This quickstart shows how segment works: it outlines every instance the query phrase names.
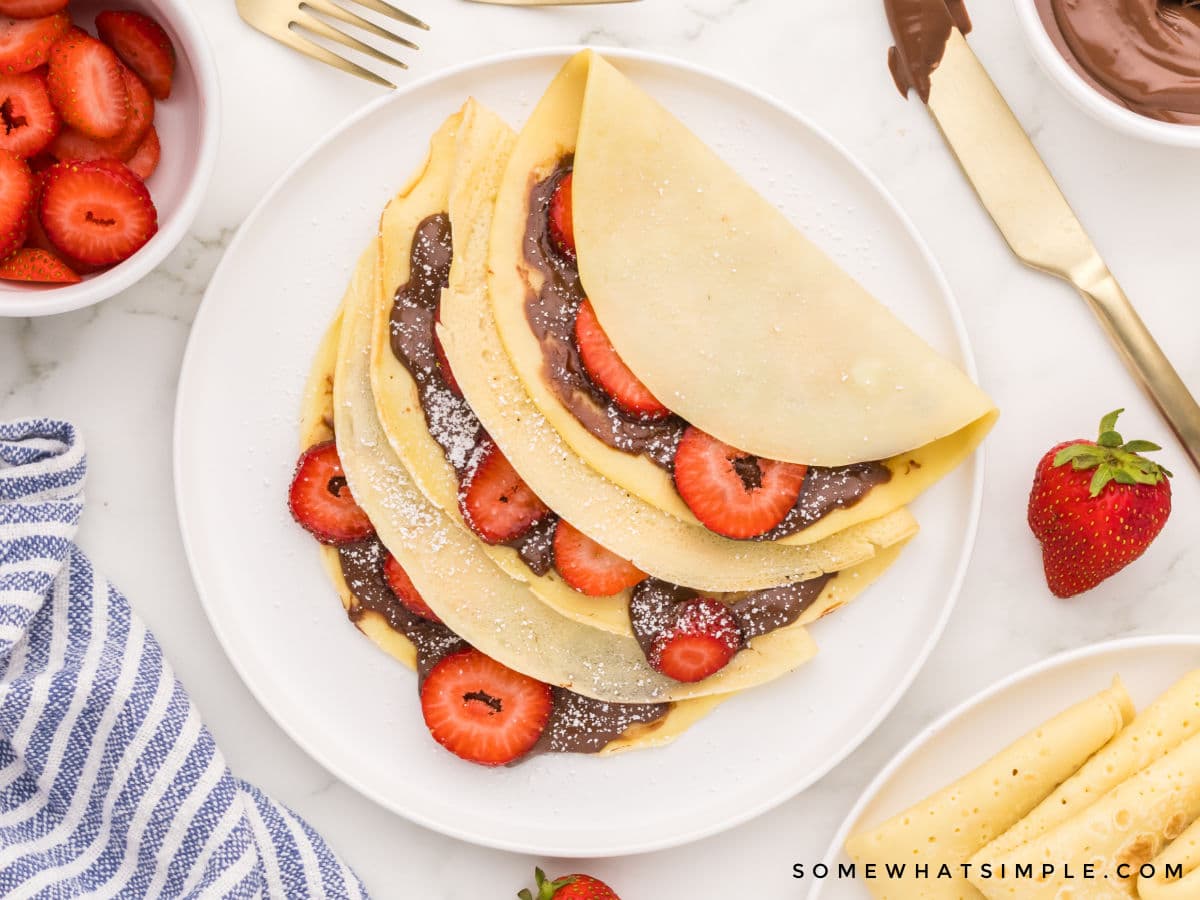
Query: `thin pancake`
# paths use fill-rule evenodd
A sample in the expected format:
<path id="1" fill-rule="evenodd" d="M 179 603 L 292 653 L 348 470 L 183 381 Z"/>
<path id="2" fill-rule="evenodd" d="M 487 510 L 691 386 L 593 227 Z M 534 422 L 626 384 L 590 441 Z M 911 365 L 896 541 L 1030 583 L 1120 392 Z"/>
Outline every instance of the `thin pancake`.
<path id="1" fill-rule="evenodd" d="M 340 309 L 319 345 L 304 392 L 301 411 L 300 442 L 301 450 L 333 438 L 333 380 L 342 319 Z M 727 699 L 728 694 L 674 702 L 665 716 L 653 722 L 634 724 L 621 736 L 607 744 L 597 755 L 606 755 L 663 746 L 671 742 Z M 373 610 L 360 609 L 355 620 L 356 627 L 381 649 L 411 670 L 416 670 L 416 648 L 405 635 L 391 628 L 384 617 Z M 322 562 L 347 612 L 355 606 L 356 601 L 344 577 L 337 550 L 331 546 L 319 545 Z"/>
<path id="2" fill-rule="evenodd" d="M 769 339 L 753 341 L 752 362 L 714 352 L 692 352 L 697 337 L 727 347 L 749 315 L 740 300 L 734 323 L 710 312 L 707 300 L 703 315 L 688 315 L 688 290 L 668 285 L 672 278 L 686 282 L 707 264 L 691 253 L 691 228 L 722 221 L 719 214 L 680 220 L 660 218 L 656 204 L 682 201 L 724 204 L 746 195 L 780 215 L 708 151 L 693 135 L 594 53 L 586 51 L 571 59 L 549 88 L 518 138 L 498 200 L 490 254 L 490 286 L 496 326 L 516 373 L 544 421 L 595 470 L 648 504 L 691 525 L 699 524 L 676 490 L 670 473 L 645 456 L 614 449 L 589 432 L 562 403 L 543 375 L 544 354 L 526 319 L 525 300 L 545 279 L 523 257 L 531 184 L 549 175 L 564 156 L 575 149 L 574 216 L 583 284 L 607 332 L 618 317 L 605 301 L 618 301 L 646 314 L 634 327 L 664 365 L 677 353 L 703 371 L 703 383 L 685 392 L 689 399 L 715 411 L 750 419 L 734 440 L 707 417 L 696 418 L 676 391 L 658 396 L 695 424 L 745 450 L 773 458 L 834 465 L 872 459 L 882 460 L 893 476 L 852 507 L 832 511 L 815 524 L 779 540 L 779 544 L 810 544 L 904 506 L 969 456 L 993 425 L 996 414 L 990 402 L 959 370 L 932 351 L 827 260 L 844 284 L 848 307 L 830 313 L 831 298 L 806 304 L 800 316 L 795 301 L 786 305 L 787 314 L 758 303 L 758 284 L 741 284 L 736 297 L 756 296 L 754 322 L 769 332 Z M 783 345 L 765 354 L 763 348 L 803 341 L 870 360 L 894 350 L 887 366 L 924 373 L 912 383 L 891 387 L 884 400 L 914 404 L 910 417 L 893 426 L 874 393 L 850 390 L 846 362 L 818 353 L 800 357 Z M 650 164 L 696 169 L 687 179 L 645 172 L 635 185 L 621 186 L 606 165 L 636 166 L 621 148 L 627 139 L 652 144 L 660 131 L 679 143 L 684 156 L 676 160 L 674 143 L 637 147 Z M 826 332 L 847 333 L 844 324 L 859 305 L 867 307 L 885 345 L 841 347 Z M 805 437 L 774 456 L 763 452 L 745 429 L 764 437 L 783 426 Z M 808 451 L 806 441 L 829 442 L 846 433 L 852 435 L 854 454 Z M 760 367 L 804 364 L 805 377 L 762 374 Z M 940 422 L 937 407 L 969 407 L 952 428 Z M 680 195 L 673 187 L 710 178 L 721 186 Z M 799 405 L 782 424 L 772 403 Z M 884 438 L 884 432 L 902 433 L 918 429 L 922 439 Z M 631 281 L 640 284 L 635 304 L 623 293 Z M 754 266 L 737 264 L 738 281 L 755 272 Z M 629 109 L 629 134 L 615 121 Z M 803 236 L 784 223 L 794 240 L 811 248 Z M 634 360 L 624 359 L 641 378 L 647 373 Z M 917 384 L 939 386 L 930 397 Z M 609 332 L 623 358 L 626 346 Z M 806 254 L 813 267 L 824 256 Z M 727 234 L 711 239 L 725 245 Z"/>

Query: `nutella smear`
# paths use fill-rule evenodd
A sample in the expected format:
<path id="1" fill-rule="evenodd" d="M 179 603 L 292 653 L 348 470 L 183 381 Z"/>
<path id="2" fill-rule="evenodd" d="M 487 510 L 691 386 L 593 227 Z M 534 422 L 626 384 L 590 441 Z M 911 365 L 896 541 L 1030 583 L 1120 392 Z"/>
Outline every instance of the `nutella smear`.
<path id="1" fill-rule="evenodd" d="M 1174 123 L 1200 124 L 1200 5 L 1178 0 L 1036 0 L 1043 25 L 1066 60 L 1102 94 L 1147 117 Z"/>
<path id="2" fill-rule="evenodd" d="M 888 64 L 895 82 L 901 93 L 907 95 L 910 89 L 915 89 L 923 102 L 928 102 L 931 76 L 940 63 L 952 31 L 956 26 L 965 36 L 972 28 L 963 0 L 883 0 L 895 43 L 888 53 Z"/>

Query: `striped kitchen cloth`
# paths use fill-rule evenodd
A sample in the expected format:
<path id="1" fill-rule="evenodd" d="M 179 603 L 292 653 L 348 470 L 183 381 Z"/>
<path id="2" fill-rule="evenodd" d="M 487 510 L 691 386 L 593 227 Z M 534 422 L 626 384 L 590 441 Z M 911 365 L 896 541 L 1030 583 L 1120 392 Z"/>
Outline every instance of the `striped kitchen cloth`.
<path id="1" fill-rule="evenodd" d="M 154 639 L 123 596 L 97 573 L 73 541 L 82 509 L 86 460 L 82 441 L 68 422 L 27 420 L 0 425 L 0 898 L 124 897 L 183 898 L 358 898 L 367 896 L 359 880 L 303 820 L 233 775 Z"/>

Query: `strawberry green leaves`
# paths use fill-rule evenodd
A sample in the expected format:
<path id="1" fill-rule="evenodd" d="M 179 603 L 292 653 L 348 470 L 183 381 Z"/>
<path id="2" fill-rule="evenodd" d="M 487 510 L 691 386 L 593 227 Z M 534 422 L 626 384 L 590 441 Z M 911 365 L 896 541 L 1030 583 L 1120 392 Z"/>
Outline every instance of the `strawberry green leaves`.
<path id="1" fill-rule="evenodd" d="M 1125 442 L 1120 433 L 1115 430 L 1117 420 L 1125 409 L 1118 409 L 1104 416 L 1100 423 L 1097 443 L 1081 442 L 1066 447 L 1056 454 L 1053 464 L 1056 468 L 1070 463 L 1075 470 L 1095 470 L 1089 488 L 1091 497 L 1097 497 L 1110 482 L 1126 485 L 1156 485 L 1165 478 L 1172 477 L 1172 473 L 1157 463 L 1138 454 L 1162 450 L 1160 446 L 1150 441 L 1136 440 Z"/>

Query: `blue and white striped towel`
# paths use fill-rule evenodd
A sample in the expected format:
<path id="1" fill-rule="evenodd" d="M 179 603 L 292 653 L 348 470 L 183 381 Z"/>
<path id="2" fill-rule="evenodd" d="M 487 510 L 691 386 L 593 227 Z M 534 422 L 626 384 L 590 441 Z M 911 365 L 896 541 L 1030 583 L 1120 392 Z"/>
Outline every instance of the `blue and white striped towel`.
<path id="1" fill-rule="evenodd" d="M 86 461 L 82 442 L 71 425 L 47 419 L 0 423 L 0 897 L 365 898 L 360 881 L 303 820 L 233 775 L 157 644 L 122 596 L 97 573 L 72 541 L 82 510 Z"/>

